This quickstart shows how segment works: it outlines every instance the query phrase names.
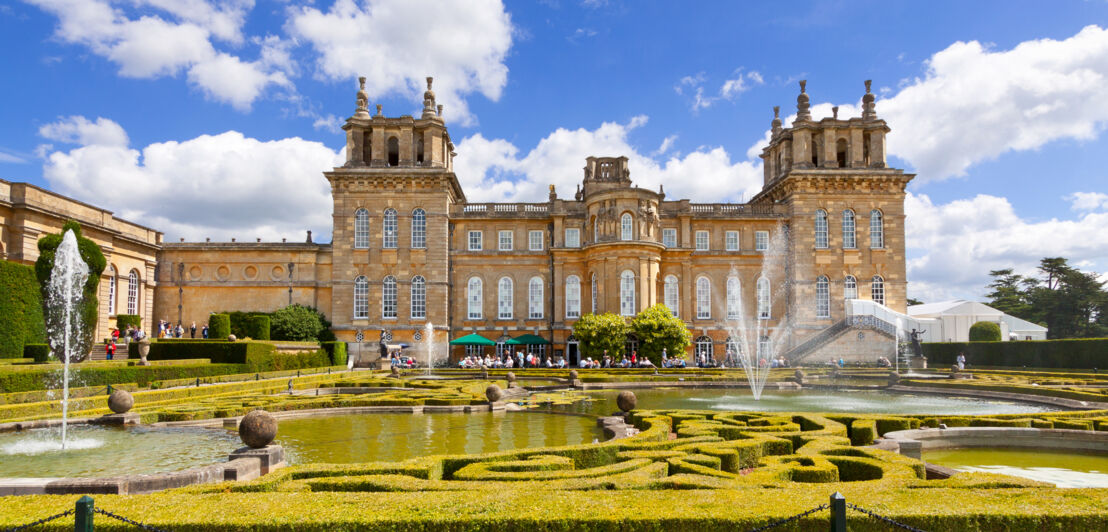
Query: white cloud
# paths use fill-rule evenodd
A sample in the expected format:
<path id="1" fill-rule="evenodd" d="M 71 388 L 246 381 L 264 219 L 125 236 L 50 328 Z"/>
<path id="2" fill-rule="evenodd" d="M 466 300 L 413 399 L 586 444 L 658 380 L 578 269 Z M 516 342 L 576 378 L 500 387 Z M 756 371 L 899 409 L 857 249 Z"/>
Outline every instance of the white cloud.
<path id="1" fill-rule="evenodd" d="M 764 78 L 758 71 L 743 72 L 741 67 L 735 71 L 736 77 L 725 80 L 714 95 L 706 95 L 703 85 L 707 79 L 703 71 L 693 76 L 686 76 L 680 79 L 678 83 L 674 88 L 677 94 L 684 95 L 687 90 L 692 89 L 692 95 L 691 110 L 695 112 L 710 107 L 720 100 L 733 100 L 741 94 L 747 91 L 754 85 L 760 85 L 764 83 Z"/>
<path id="2" fill-rule="evenodd" d="M 928 196 L 909 193 L 905 202 L 908 260 L 909 296 L 926 301 L 960 298 L 980 299 L 990 281 L 989 270 L 1012 268 L 1023 275 L 1033 275 L 1041 258 L 1059 256 L 1091 266 L 1108 264 L 1108 232 L 1101 230 L 1108 225 L 1108 212 L 1086 213 L 1075 219 L 1052 219 L 1044 221 L 1030 221 L 1020 218 L 1006 198 L 987 195 L 981 195 L 944 204 L 935 204 Z"/>
<path id="3" fill-rule="evenodd" d="M 655 190 L 664 183 L 668 197 L 708 202 L 736 201 L 750 196 L 760 190 L 762 177 L 761 161 L 734 161 L 723 147 L 701 148 L 682 157 L 675 156 L 662 160 L 638 152 L 628 141 L 628 134 L 648 121 L 645 116 L 637 116 L 625 124 L 606 122 L 594 130 L 558 128 L 524 154 L 516 145 L 502 139 L 487 139 L 478 133 L 459 142 L 455 169 L 470 201 L 544 201 L 548 184 L 556 185 L 560 198 L 569 198 L 583 178 L 582 170 L 587 156 L 628 156 L 633 185 Z"/>
<path id="4" fill-rule="evenodd" d="M 1071 202 L 1071 208 L 1076 211 L 1092 211 L 1104 208 L 1108 208 L 1108 194 L 1097 192 L 1076 192 L 1064 198 Z"/>
<path id="5" fill-rule="evenodd" d="M 0 163 L 11 163 L 20 164 L 28 162 L 23 158 L 17 155 L 0 150 Z"/>
<path id="6" fill-rule="evenodd" d="M 652 156 L 657 156 L 662 155 L 668 152 L 675 142 L 678 137 L 677 133 L 664 138 L 658 149 L 651 153 Z"/>
<path id="7" fill-rule="evenodd" d="M 353 0 L 338 0 L 325 12 L 310 6 L 293 9 L 286 27 L 289 34 L 313 47 L 318 54 L 317 65 L 318 76 L 331 80 L 353 79 L 361 75 L 367 76 L 367 89 L 372 99 L 395 93 L 421 103 L 427 75 L 434 77 L 437 100 L 445 105 L 448 116 L 464 125 L 474 123 L 464 97 L 476 91 L 495 102 L 507 82 L 508 68 L 503 62 L 512 43 L 513 25 L 500 0 L 476 0 L 469 2 L 440 2 L 432 0 L 377 0 L 360 5 Z"/>
<path id="8" fill-rule="evenodd" d="M 249 61 L 215 48 L 212 41 L 216 39 L 237 45 L 243 42 L 242 28 L 246 14 L 253 6 L 253 0 L 234 0 L 226 2 L 208 2 L 201 0 L 132 0 L 129 11 L 105 0 L 26 0 L 59 18 L 55 36 L 65 42 L 81 45 L 118 65 L 120 76 L 149 79 L 176 75 L 185 70 L 189 81 L 212 99 L 245 111 L 271 86 L 290 86 L 286 74 L 293 69 L 288 55 L 280 56 L 279 47 L 272 40 L 256 43 L 262 46 L 262 60 Z"/>
<path id="9" fill-rule="evenodd" d="M 241 133 L 233 131 L 186 140 L 155 143 L 140 149 L 128 147 L 123 129 L 113 121 L 99 117 L 94 123 L 79 116 L 42 127 L 45 136 L 81 145 L 68 151 L 53 151 L 47 155 L 42 173 L 53 191 L 111 209 L 119 216 L 165 231 L 170 241 L 182 236 L 192 241 L 208 237 L 224 241 L 236 236 L 240 241 L 260 237 L 271 242 L 285 236 L 297 240 L 310 228 L 321 242 L 330 235 L 332 202 L 328 183 L 320 173 L 342 163 L 342 155 L 319 143 L 296 138 L 267 141 L 244 137 Z"/>

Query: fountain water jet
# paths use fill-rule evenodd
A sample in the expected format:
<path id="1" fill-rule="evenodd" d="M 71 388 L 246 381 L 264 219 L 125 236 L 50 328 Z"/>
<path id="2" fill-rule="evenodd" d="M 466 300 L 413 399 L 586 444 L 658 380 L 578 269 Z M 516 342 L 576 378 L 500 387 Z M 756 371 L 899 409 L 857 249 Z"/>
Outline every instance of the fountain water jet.
<path id="1" fill-rule="evenodd" d="M 434 330 L 432 322 L 426 322 L 423 333 L 424 337 L 423 341 L 427 365 L 426 374 L 431 375 L 435 360 L 435 353 L 437 346 L 436 342 L 434 340 Z"/>
<path id="2" fill-rule="evenodd" d="M 63 236 L 62 242 L 56 250 L 54 264 L 47 286 L 47 302 L 53 312 L 60 312 L 63 320 L 59 331 L 57 327 L 50 329 L 50 340 L 55 353 L 60 351 L 63 362 L 63 380 L 61 442 L 62 449 L 66 448 L 67 419 L 68 415 L 68 394 L 71 359 L 75 357 L 70 348 L 82 334 L 81 314 L 73 311 L 81 304 L 82 291 L 89 274 L 88 266 L 81 257 L 76 237 L 72 230 L 67 230 Z"/>

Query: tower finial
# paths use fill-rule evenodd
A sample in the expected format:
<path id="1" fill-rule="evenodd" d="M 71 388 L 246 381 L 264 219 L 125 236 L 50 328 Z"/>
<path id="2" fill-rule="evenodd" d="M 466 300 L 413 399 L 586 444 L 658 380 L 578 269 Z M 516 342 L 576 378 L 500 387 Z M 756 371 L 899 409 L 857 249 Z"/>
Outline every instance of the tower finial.
<path id="1" fill-rule="evenodd" d="M 863 103 L 863 109 L 862 118 L 865 120 L 877 120 L 877 114 L 875 108 L 875 96 L 871 91 L 871 86 L 872 80 L 865 80 L 866 92 L 862 99 Z"/>
<path id="2" fill-rule="evenodd" d="M 358 78 L 359 82 L 359 89 L 356 94 L 356 107 L 355 116 L 361 118 L 365 118 L 369 117 L 368 108 L 368 95 L 365 89 L 365 85 L 366 77 L 362 76 Z"/>
<path id="3" fill-rule="evenodd" d="M 838 114 L 839 106 L 833 106 L 832 109 L 833 114 L 833 118 L 834 120 L 838 120 Z"/>
<path id="4" fill-rule="evenodd" d="M 782 127 L 782 122 L 780 118 L 780 106 L 773 106 L 774 113 L 774 117 L 772 121 L 771 126 L 772 134 L 775 136 L 781 131 Z"/>
<path id="5" fill-rule="evenodd" d="M 434 118 L 436 115 L 435 111 L 436 107 L 435 99 L 435 95 L 431 88 L 432 86 L 433 78 L 429 76 L 426 77 L 427 89 L 424 94 L 424 106 L 422 116 L 423 119 L 427 119 Z"/>
<path id="6" fill-rule="evenodd" d="M 806 80 L 800 80 L 799 84 L 802 92 L 797 96 L 797 116 L 796 121 L 806 121 L 811 120 L 809 97 L 806 93 Z"/>

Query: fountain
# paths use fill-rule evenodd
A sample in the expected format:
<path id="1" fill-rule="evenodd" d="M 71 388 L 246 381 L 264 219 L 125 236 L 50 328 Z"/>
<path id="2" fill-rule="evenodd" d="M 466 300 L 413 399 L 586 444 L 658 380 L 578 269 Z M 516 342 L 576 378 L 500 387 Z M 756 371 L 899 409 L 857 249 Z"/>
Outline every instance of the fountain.
<path id="1" fill-rule="evenodd" d="M 53 312 L 58 312 L 63 320 L 59 326 L 52 327 L 49 332 L 52 347 L 55 353 L 60 352 L 63 363 L 63 377 L 61 441 L 61 449 L 66 449 L 69 383 L 71 359 L 75 356 L 71 351 L 71 346 L 80 337 L 82 325 L 80 313 L 73 311 L 79 307 L 83 287 L 89 275 L 88 267 L 80 255 L 76 237 L 72 230 L 67 230 L 62 241 L 55 253 L 55 262 L 47 287 L 47 303 Z"/>
<path id="2" fill-rule="evenodd" d="M 735 355 L 743 369 L 755 400 L 759 400 L 770 372 L 772 360 L 784 353 L 787 348 L 792 328 L 788 321 L 791 313 L 787 312 L 779 318 L 777 327 L 769 327 L 772 316 L 772 301 L 787 296 L 788 283 L 786 274 L 787 229 L 780 227 L 771 234 L 767 249 L 763 252 L 762 267 L 754 287 L 757 303 L 753 315 L 748 313 L 742 297 L 738 296 L 734 305 L 737 312 L 733 313 L 727 308 L 725 325 L 734 345 L 727 345 L 728 349 L 733 349 Z M 772 280 L 773 276 L 786 277 L 775 285 Z M 732 265 L 731 277 L 738 277 L 737 269 Z"/>
<path id="3" fill-rule="evenodd" d="M 431 375 L 435 360 L 436 343 L 434 340 L 434 330 L 432 322 L 426 322 L 423 333 L 424 336 L 423 341 L 427 366 L 426 373 L 429 377 Z"/>

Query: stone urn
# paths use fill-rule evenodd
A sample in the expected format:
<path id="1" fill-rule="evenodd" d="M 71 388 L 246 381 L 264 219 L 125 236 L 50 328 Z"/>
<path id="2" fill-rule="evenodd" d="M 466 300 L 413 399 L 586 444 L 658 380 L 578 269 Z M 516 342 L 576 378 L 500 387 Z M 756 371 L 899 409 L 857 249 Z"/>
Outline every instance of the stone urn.
<path id="1" fill-rule="evenodd" d="M 278 427 L 277 420 L 269 413 L 263 410 L 253 410 L 243 417 L 239 425 L 239 434 L 241 439 L 247 446 L 257 449 L 263 448 L 270 444 L 276 436 Z"/>
<path id="2" fill-rule="evenodd" d="M 802 370 L 798 369 L 794 371 L 793 379 L 796 384 L 803 385 L 804 384 L 806 375 Z"/>
<path id="3" fill-rule="evenodd" d="M 391 365 L 390 377 L 395 378 L 400 378 L 400 374 L 399 367 L 394 365 L 392 367 Z"/>
<path id="4" fill-rule="evenodd" d="M 578 380 L 578 374 L 577 370 L 570 370 L 569 375 L 569 380 L 574 381 Z"/>
<path id="5" fill-rule="evenodd" d="M 148 366 L 149 364 L 147 357 L 149 353 L 150 349 L 150 342 L 148 338 L 144 338 L 137 343 L 140 360 L 140 366 Z"/>
<path id="6" fill-rule="evenodd" d="M 492 384 L 487 387 L 485 392 L 486 396 L 490 403 L 495 403 L 503 399 L 503 392 L 499 386 L 495 384 Z"/>
<path id="7" fill-rule="evenodd" d="M 116 414 L 122 414 L 127 412 L 133 407 L 134 401 L 132 396 L 128 391 L 120 389 L 115 389 L 108 398 L 108 406 L 111 411 Z"/>
<path id="8" fill-rule="evenodd" d="M 895 372 L 890 372 L 888 375 L 888 385 L 893 386 L 899 384 L 900 380 L 900 375 Z"/>
<path id="9" fill-rule="evenodd" d="M 625 412 L 625 413 L 635 409 L 637 405 L 637 398 L 633 391 L 625 390 L 619 393 L 616 400 L 617 405 L 621 411 Z"/>

